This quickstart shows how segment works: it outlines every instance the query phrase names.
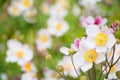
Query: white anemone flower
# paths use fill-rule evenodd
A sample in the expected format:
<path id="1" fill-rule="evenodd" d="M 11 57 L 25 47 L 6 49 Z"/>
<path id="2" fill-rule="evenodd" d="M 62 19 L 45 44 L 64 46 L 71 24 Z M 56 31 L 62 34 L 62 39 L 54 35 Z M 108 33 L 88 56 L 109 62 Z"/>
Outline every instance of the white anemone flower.
<path id="1" fill-rule="evenodd" d="M 34 64 L 32 63 L 34 62 L 28 62 L 24 64 L 21 66 L 21 69 L 26 72 L 32 72 L 36 73 L 37 71 L 37 70 Z"/>
<path id="2" fill-rule="evenodd" d="M 36 43 L 38 51 L 46 50 L 46 49 L 51 47 L 52 43 L 52 39 L 50 35 L 46 29 L 42 29 L 38 31 L 38 36 L 36 40 Z"/>
<path id="3" fill-rule="evenodd" d="M 80 5 L 74 4 L 72 10 L 73 15 L 77 17 L 80 16 L 81 12 L 81 10 L 79 6 Z"/>
<path id="4" fill-rule="evenodd" d="M 97 2 L 100 2 L 102 0 L 91 0 L 93 1 L 89 0 L 79 0 L 79 5 L 80 3 L 83 7 L 87 7 L 88 8 L 90 6 L 95 6 Z"/>
<path id="5" fill-rule="evenodd" d="M 45 68 L 44 73 L 45 78 L 42 80 L 60 80 L 58 79 L 59 75 L 56 71 L 55 71 L 48 68 Z"/>
<path id="6" fill-rule="evenodd" d="M 58 17 L 63 18 L 67 15 L 68 11 L 61 5 L 59 4 L 58 4 L 51 6 L 51 7 L 49 12 L 50 16 L 54 17 Z"/>
<path id="7" fill-rule="evenodd" d="M 83 37 L 80 44 L 79 51 L 75 54 L 72 56 L 75 58 L 73 58 L 75 62 L 75 64 L 78 64 L 80 68 L 83 72 L 85 72 L 92 68 L 93 64 L 94 63 L 98 64 L 105 60 L 104 55 L 98 54 L 95 49 L 88 46 L 89 43 L 85 42 L 87 41 L 87 39 Z"/>
<path id="8" fill-rule="evenodd" d="M 9 62 L 16 62 L 20 65 L 22 65 L 32 60 L 33 56 L 33 52 L 27 44 L 23 45 L 19 42 L 15 40 L 12 40 L 12 39 L 8 41 L 8 48 L 6 61 Z"/>
<path id="9" fill-rule="evenodd" d="M 7 10 L 8 14 L 12 16 L 16 16 L 14 17 L 21 15 L 22 11 L 17 4 L 13 4 L 9 6 Z"/>
<path id="10" fill-rule="evenodd" d="M 35 9 L 30 9 L 26 11 L 25 12 L 23 15 L 25 20 L 29 23 L 35 23 L 36 21 L 37 10 Z"/>
<path id="11" fill-rule="evenodd" d="M 107 26 L 100 27 L 96 25 L 89 25 L 88 29 L 87 27 L 86 29 L 86 33 L 88 37 L 88 43 L 91 43 L 87 45 L 90 47 L 96 48 L 96 51 L 99 53 L 107 52 L 108 50 L 112 48 L 116 41 L 116 40 L 113 34 L 112 34 Z"/>
<path id="12" fill-rule="evenodd" d="M 59 37 L 66 33 L 68 31 L 69 27 L 68 23 L 64 20 L 62 19 L 52 17 L 50 18 L 49 18 L 47 22 L 48 26 L 48 32 L 52 35 L 57 36 L 55 37 Z"/>
<path id="13" fill-rule="evenodd" d="M 50 4 L 46 2 L 43 2 L 41 6 L 40 7 L 41 12 L 45 14 L 49 14 L 50 8 Z"/>
<path id="14" fill-rule="evenodd" d="M 27 72 L 27 73 L 22 74 L 21 80 L 38 80 L 36 74 L 31 72 Z"/>
<path id="15" fill-rule="evenodd" d="M 120 71 L 120 61 L 118 62 L 113 66 L 112 67 L 108 76 L 108 80 L 115 79 L 117 79 L 116 72 L 119 71 Z M 108 66 L 106 70 L 109 71 L 110 68 Z M 104 70 L 106 66 L 103 66 L 102 70 L 103 69 Z M 104 74 L 106 74 L 106 71 L 104 71 Z"/>
<path id="16" fill-rule="evenodd" d="M 19 6 L 21 10 L 25 11 L 29 9 L 33 6 L 34 2 L 34 0 L 20 0 L 19 3 L 20 5 Z"/>
<path id="17" fill-rule="evenodd" d="M 69 75 L 73 77 L 78 77 L 76 72 L 75 71 L 72 63 L 71 58 L 70 56 L 64 56 L 62 60 L 59 61 L 58 65 L 62 65 L 64 68 L 64 73 L 65 75 Z M 76 67 L 75 65 L 76 69 L 78 69 L 77 66 L 78 68 L 77 64 Z M 78 70 L 77 71 L 78 73 Z"/>

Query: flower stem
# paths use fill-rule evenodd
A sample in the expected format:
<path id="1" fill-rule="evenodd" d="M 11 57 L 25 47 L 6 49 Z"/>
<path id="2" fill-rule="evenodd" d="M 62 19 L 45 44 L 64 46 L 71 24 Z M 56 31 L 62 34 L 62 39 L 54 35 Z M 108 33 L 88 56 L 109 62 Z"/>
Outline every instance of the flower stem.
<path id="1" fill-rule="evenodd" d="M 71 55 L 71 59 L 73 67 L 78 77 L 80 77 L 79 73 L 78 73 L 73 61 L 73 55 Z"/>

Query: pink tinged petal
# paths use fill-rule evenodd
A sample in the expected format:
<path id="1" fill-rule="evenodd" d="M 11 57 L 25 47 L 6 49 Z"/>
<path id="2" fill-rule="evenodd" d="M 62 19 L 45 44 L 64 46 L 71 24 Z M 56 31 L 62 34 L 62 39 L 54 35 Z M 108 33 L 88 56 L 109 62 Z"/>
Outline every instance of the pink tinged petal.
<path id="1" fill-rule="evenodd" d="M 69 49 L 65 47 L 61 47 L 60 50 L 60 52 L 66 55 L 69 55 L 68 49 L 69 51 Z"/>
<path id="2" fill-rule="evenodd" d="M 81 70 L 84 72 L 85 72 L 92 68 L 93 63 L 91 63 L 85 62 L 84 65 L 81 66 Z"/>
<path id="3" fill-rule="evenodd" d="M 102 26 L 107 25 L 105 24 L 109 21 L 105 18 L 103 19 L 102 20 L 100 24 Z"/>
<path id="4" fill-rule="evenodd" d="M 86 30 L 86 34 L 90 37 L 95 37 L 100 31 L 98 26 L 96 25 L 89 25 L 89 26 Z"/>
<path id="5" fill-rule="evenodd" d="M 80 43 L 80 39 L 78 38 L 77 37 L 74 41 L 75 46 L 78 48 L 79 48 Z"/>
<path id="6" fill-rule="evenodd" d="M 109 51 L 108 50 L 106 46 L 100 46 L 96 47 L 96 52 L 100 53 L 105 52 Z"/>
<path id="7" fill-rule="evenodd" d="M 86 19 L 86 23 L 89 24 L 87 25 L 94 24 L 94 18 L 92 16 L 88 16 Z"/>
<path id="8" fill-rule="evenodd" d="M 101 16 L 96 16 L 96 18 L 94 24 L 99 25 L 100 24 L 102 20 Z"/>
<path id="9" fill-rule="evenodd" d="M 104 61 L 105 59 L 105 55 L 101 54 L 99 56 L 98 54 L 97 61 L 96 59 L 95 63 L 98 64 Z"/>
<path id="10" fill-rule="evenodd" d="M 108 34 L 111 33 L 109 28 L 106 26 L 102 26 L 101 28 L 101 32 Z"/>
<path id="11" fill-rule="evenodd" d="M 113 34 L 108 34 L 108 41 L 106 45 L 109 49 L 115 44 L 116 40 Z"/>

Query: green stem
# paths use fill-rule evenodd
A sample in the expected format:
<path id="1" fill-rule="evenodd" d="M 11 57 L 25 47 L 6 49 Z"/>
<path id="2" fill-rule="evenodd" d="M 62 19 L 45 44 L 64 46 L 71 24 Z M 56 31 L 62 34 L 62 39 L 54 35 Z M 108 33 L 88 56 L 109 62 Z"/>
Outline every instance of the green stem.
<path id="1" fill-rule="evenodd" d="M 96 80 L 96 72 L 95 67 L 95 63 L 93 63 L 93 67 L 92 70 L 94 79 L 92 80 Z"/>

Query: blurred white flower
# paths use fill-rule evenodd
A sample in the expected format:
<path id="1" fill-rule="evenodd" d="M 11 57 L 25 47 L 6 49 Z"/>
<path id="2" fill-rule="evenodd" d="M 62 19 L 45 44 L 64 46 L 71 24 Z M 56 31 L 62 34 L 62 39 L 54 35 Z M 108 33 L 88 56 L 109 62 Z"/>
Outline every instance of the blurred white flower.
<path id="1" fill-rule="evenodd" d="M 54 17 L 58 17 L 63 18 L 67 15 L 68 11 L 61 5 L 60 4 L 56 4 L 56 5 L 51 6 L 49 14 L 50 14 L 50 16 Z"/>
<path id="2" fill-rule="evenodd" d="M 1 73 L 0 75 L 0 79 L 3 80 L 8 80 L 8 75 L 5 73 Z"/>
<path id="3" fill-rule="evenodd" d="M 48 69 L 50 68 L 45 68 L 44 73 L 45 78 L 42 80 L 60 80 L 58 79 L 59 75 L 59 74 L 53 70 Z"/>
<path id="4" fill-rule="evenodd" d="M 32 60 L 33 56 L 33 52 L 27 44 L 23 45 L 19 42 L 16 40 L 11 40 L 13 39 L 9 40 L 7 44 L 8 46 L 7 56 L 6 61 L 9 62 L 16 62 L 20 65 L 22 65 Z"/>
<path id="5" fill-rule="evenodd" d="M 21 69 L 26 72 L 32 72 L 36 73 L 37 71 L 37 70 L 33 62 L 29 62 L 24 64 L 21 66 Z"/>
<path id="6" fill-rule="evenodd" d="M 42 29 L 38 31 L 38 36 L 36 40 L 36 43 L 38 51 L 40 51 L 43 50 L 41 51 L 48 49 L 46 48 L 50 48 L 52 44 L 52 39 L 50 35 L 46 29 Z"/>
<path id="7" fill-rule="evenodd" d="M 88 7 L 96 5 L 96 3 L 102 1 L 100 0 L 79 0 L 79 4 L 83 6 L 83 7 L 87 7 L 88 9 Z"/>
<path id="8" fill-rule="evenodd" d="M 81 10 L 79 6 L 80 5 L 74 4 L 72 8 L 72 11 L 73 15 L 77 17 L 80 16 L 81 12 Z"/>
<path id="9" fill-rule="evenodd" d="M 46 2 L 45 3 L 44 1 L 40 7 L 41 12 L 45 14 L 49 14 L 50 6 L 50 4 Z"/>
<path id="10" fill-rule="evenodd" d="M 25 12 L 23 15 L 25 20 L 29 23 L 35 23 L 36 21 L 37 10 L 35 9 L 30 9 L 26 11 Z"/>
<path id="11" fill-rule="evenodd" d="M 62 65 L 64 68 L 64 73 L 65 75 L 69 75 L 73 77 L 78 77 L 73 67 L 73 66 L 70 56 L 64 56 L 62 60 L 60 61 L 59 61 L 58 65 Z M 78 68 L 78 66 L 74 66 L 76 67 L 77 70 Z"/>
<path id="12" fill-rule="evenodd" d="M 105 26 L 107 22 L 107 19 L 105 18 L 100 17 L 102 16 L 96 16 L 95 20 L 92 16 L 89 16 L 85 18 L 84 16 L 83 16 L 81 16 L 80 19 L 80 23 L 82 26 L 83 27 L 88 28 L 86 27 L 90 27 L 88 26 L 92 24 L 100 26 L 101 28 L 101 26 Z"/>
<path id="13" fill-rule="evenodd" d="M 8 14 L 10 14 L 12 16 L 17 16 L 21 15 L 22 11 L 17 4 L 12 4 L 14 5 L 10 5 L 7 10 Z"/>
<path id="14" fill-rule="evenodd" d="M 21 80 L 38 80 L 36 74 L 31 72 L 27 72 L 27 73 L 22 74 Z"/>
<path id="15" fill-rule="evenodd" d="M 25 11 L 31 8 L 32 8 L 33 4 L 34 4 L 34 0 L 20 0 L 19 2 L 19 6 L 21 10 Z"/>
<path id="16" fill-rule="evenodd" d="M 61 36 L 68 31 L 69 27 L 68 23 L 64 20 L 63 19 L 51 17 L 52 18 L 49 18 L 47 22 L 48 26 L 48 32 L 52 35 L 57 36 L 55 37 L 60 37 Z"/>

